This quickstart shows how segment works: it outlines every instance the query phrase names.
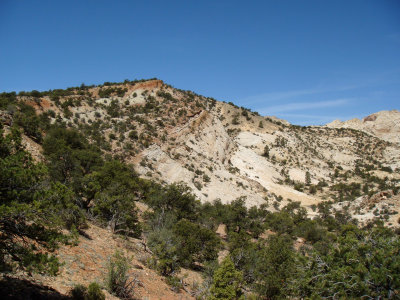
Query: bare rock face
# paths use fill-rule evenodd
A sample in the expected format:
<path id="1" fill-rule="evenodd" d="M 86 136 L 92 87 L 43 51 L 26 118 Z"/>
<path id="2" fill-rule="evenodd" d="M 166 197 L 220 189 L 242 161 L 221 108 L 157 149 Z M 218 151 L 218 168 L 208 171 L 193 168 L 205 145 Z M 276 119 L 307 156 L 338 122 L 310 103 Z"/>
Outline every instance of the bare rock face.
<path id="1" fill-rule="evenodd" d="M 400 144 L 400 112 L 397 110 L 392 110 L 390 111 L 381 111 L 370 115 L 366 117 L 361 120 L 357 119 L 354 119 L 342 122 L 338 120 L 336 120 L 326 125 L 327 127 L 334 128 L 350 128 L 363 131 L 373 135 L 382 139 L 389 142 Z"/>
<path id="2" fill-rule="evenodd" d="M 371 115 L 366 117 L 363 119 L 363 121 L 364 123 L 370 121 L 374 121 L 378 118 L 377 117 L 376 115 Z"/>

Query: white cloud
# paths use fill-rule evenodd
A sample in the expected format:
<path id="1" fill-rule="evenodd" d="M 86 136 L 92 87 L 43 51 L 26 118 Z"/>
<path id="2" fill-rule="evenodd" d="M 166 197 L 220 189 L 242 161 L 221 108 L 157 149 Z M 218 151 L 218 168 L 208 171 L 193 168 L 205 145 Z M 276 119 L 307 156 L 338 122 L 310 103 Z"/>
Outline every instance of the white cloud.
<path id="1" fill-rule="evenodd" d="M 339 99 L 327 101 L 305 102 L 295 102 L 272 106 L 262 108 L 257 110 L 263 115 L 269 114 L 268 115 L 285 112 L 292 111 L 297 111 L 309 109 L 323 108 L 332 107 L 336 107 L 346 105 L 351 99 L 345 98 L 343 99 Z"/>
<path id="2" fill-rule="evenodd" d="M 295 99 L 301 96 L 309 95 L 313 95 L 334 92 L 346 91 L 355 89 L 360 88 L 366 85 L 366 82 L 361 84 L 345 85 L 333 87 L 317 87 L 309 89 L 296 90 L 276 92 L 267 93 L 251 96 L 241 99 L 240 103 L 246 103 L 247 105 L 252 104 L 274 102 L 278 100 L 291 99 Z"/>
<path id="3" fill-rule="evenodd" d="M 361 78 L 357 78 L 357 80 L 351 80 L 351 82 L 337 85 L 321 84 L 309 89 L 304 89 L 273 92 L 268 92 L 243 98 L 238 102 L 248 105 L 256 106 L 285 99 L 293 101 L 302 99 L 302 96 L 324 94 L 349 91 L 367 87 L 370 88 L 398 82 L 399 69 L 393 70 L 378 74 L 368 74 Z M 398 34 L 392 34 L 391 39 L 398 39 Z"/>

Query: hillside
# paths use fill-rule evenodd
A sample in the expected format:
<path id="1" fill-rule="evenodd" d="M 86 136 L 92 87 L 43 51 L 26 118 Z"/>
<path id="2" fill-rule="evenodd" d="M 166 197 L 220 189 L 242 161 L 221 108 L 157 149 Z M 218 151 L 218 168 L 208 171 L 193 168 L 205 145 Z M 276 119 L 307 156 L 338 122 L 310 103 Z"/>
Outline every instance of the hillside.
<path id="1" fill-rule="evenodd" d="M 119 157 L 129 163 L 133 163 L 141 176 L 169 183 L 184 181 L 202 202 L 210 202 L 220 198 L 225 204 L 239 197 L 246 197 L 246 206 L 265 204 L 277 206 L 286 204 L 288 200 L 300 201 L 312 215 L 311 207 L 324 200 L 348 201 L 363 195 L 370 195 L 399 186 L 400 150 L 398 128 L 389 124 L 398 124 L 399 111 L 377 113 L 360 121 L 348 121 L 339 126 L 334 122 L 325 126 L 300 127 L 259 115 L 244 108 L 237 107 L 232 103 L 224 103 L 186 91 L 176 89 L 156 79 L 143 82 L 125 83 L 100 87 L 83 87 L 58 95 L 56 90 L 45 97 L 20 96 L 21 100 L 34 107 L 38 114 L 46 113 L 52 123 L 63 123 L 72 128 L 76 128 L 86 135 L 106 153 Z M 392 208 L 398 213 L 399 206 Z M 265 152 L 266 146 L 268 150 L 267 158 Z M 33 144 L 32 148 L 39 148 Z"/>
<path id="2" fill-rule="evenodd" d="M 0 165 L 2 172 L 0 194 L 4 199 L 0 212 L 1 287 L 10 295 L 21 288 L 20 298 L 31 289 L 40 289 L 40 295 L 57 294 L 52 299 L 67 299 L 78 284 L 88 287 L 94 282 L 100 284 L 108 299 L 115 299 L 111 294 L 142 299 L 224 299 L 211 297 L 227 291 L 218 290 L 226 274 L 233 274 L 228 288 L 236 287 L 234 294 L 270 298 L 288 296 L 296 298 L 340 296 L 357 298 L 368 293 L 373 297 L 384 295 L 399 296 L 399 282 L 385 277 L 398 272 L 400 211 L 400 150 L 398 127 L 399 111 L 379 112 L 361 120 L 336 121 L 324 126 L 300 127 L 272 117 L 262 116 L 245 108 L 172 87 L 157 79 L 152 79 L 72 88 L 42 92 L 2 93 L 0 99 Z M 122 266 L 130 266 L 126 279 L 134 293 L 105 290 L 113 258 Z M 10 289 L 9 281 L 22 286 Z M 363 285 L 364 291 L 352 288 Z"/>
<path id="3" fill-rule="evenodd" d="M 123 249 L 126 256 L 131 258 L 131 263 L 132 267 L 129 273 L 130 280 L 132 280 L 136 299 L 195 299 L 191 294 L 193 288 L 192 281 L 202 282 L 201 276 L 189 270 L 182 270 L 180 276 L 184 277 L 185 289 L 177 293 L 166 283 L 164 278 L 151 269 L 146 264 L 146 260 L 151 256 L 148 250 L 144 246 L 143 241 L 129 238 L 125 239 L 112 235 L 109 231 L 94 225 L 91 225 L 85 232 L 85 236 L 79 237 L 79 244 L 74 246 L 62 247 L 57 251 L 57 255 L 64 264 L 61 268 L 60 273 L 57 277 L 46 276 L 38 274 L 34 274 L 31 280 L 37 283 L 42 284 L 53 289 L 62 295 L 67 295 L 72 288 L 78 283 L 83 285 L 87 285 L 92 282 L 97 282 L 102 283 L 107 273 L 107 265 L 109 258 L 113 256 L 115 249 Z M 108 293 L 104 290 L 108 299 L 119 299 Z M 24 279 L 25 277 L 22 273 L 12 278 Z M 23 294 L 20 299 L 26 299 Z"/>

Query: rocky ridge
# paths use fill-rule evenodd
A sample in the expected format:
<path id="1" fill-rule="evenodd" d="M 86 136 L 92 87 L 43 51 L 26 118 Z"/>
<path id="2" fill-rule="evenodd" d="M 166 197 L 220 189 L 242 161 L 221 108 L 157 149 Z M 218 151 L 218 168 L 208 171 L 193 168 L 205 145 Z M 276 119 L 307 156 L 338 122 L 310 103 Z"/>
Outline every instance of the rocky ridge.
<path id="1" fill-rule="evenodd" d="M 390 111 L 381 111 L 370 115 L 366 117 L 361 120 L 357 118 L 351 120 L 340 122 L 342 121 L 336 120 L 328 124 L 325 126 L 332 128 L 350 128 L 366 132 L 378 137 L 386 141 L 395 143 L 400 144 L 400 112 L 397 110 L 392 110 Z"/>
<path id="2" fill-rule="evenodd" d="M 103 149 L 104 153 L 113 155 L 135 165 L 135 169 L 143 176 L 167 183 L 184 181 L 202 202 L 220 200 L 225 203 L 244 196 L 248 206 L 267 204 L 273 211 L 290 201 L 300 201 L 312 215 L 314 205 L 327 200 L 343 202 L 350 201 L 365 194 L 371 194 L 399 186 L 400 155 L 398 111 L 380 112 L 359 120 L 343 122 L 335 121 L 325 126 L 299 127 L 272 117 L 264 117 L 245 108 L 174 88 L 158 80 L 145 81 L 76 88 L 60 96 L 52 94 L 40 97 L 18 96 L 21 100 L 34 107 L 39 114 L 47 113 L 52 122 L 63 123 L 82 132 Z M 38 146 L 28 141 L 35 155 L 39 156 Z"/>

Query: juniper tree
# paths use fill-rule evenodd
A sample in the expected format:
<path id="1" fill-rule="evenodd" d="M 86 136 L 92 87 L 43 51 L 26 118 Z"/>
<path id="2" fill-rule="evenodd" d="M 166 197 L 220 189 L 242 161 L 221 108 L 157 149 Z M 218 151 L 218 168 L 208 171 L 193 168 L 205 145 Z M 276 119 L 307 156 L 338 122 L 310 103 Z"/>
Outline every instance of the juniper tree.
<path id="1" fill-rule="evenodd" d="M 79 213 L 79 209 L 74 205 L 67 189 L 61 185 L 55 187 L 47 184 L 47 170 L 43 164 L 34 162 L 30 154 L 24 149 L 20 132 L 18 128 L 11 128 L 11 132 L 5 136 L 0 126 L 0 262 L 0 270 L 8 269 L 14 261 L 19 267 L 29 272 L 49 273 L 55 275 L 58 271 L 59 263 L 55 257 L 46 253 L 53 250 L 59 241 L 65 240 L 65 236 L 60 232 L 61 227 L 65 226 L 69 213 Z M 57 199 L 51 196 L 57 194 Z"/>
<path id="2" fill-rule="evenodd" d="M 222 263 L 215 272 L 213 278 L 213 283 L 210 290 L 210 295 L 209 299 L 212 300 L 223 299 L 228 300 L 239 299 L 243 299 L 241 287 L 243 279 L 242 273 L 236 269 L 229 255 L 222 261 Z"/>

